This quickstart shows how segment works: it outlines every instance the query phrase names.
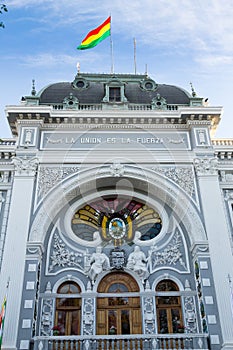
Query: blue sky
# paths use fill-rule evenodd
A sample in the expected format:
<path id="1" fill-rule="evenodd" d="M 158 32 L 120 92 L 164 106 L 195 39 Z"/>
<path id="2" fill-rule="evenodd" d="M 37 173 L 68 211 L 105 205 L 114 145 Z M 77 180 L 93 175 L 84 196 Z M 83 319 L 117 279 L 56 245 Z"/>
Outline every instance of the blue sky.
<path id="1" fill-rule="evenodd" d="M 199 97 L 208 97 L 211 106 L 224 106 L 224 113 L 216 137 L 223 138 L 233 138 L 232 92 L 233 82 L 233 2 L 229 0 L 195 0 L 138 0 L 123 2 L 119 0 L 61 0 L 57 1 L 51 0 L 13 0 L 4 2 L 8 8 L 8 12 L 0 16 L 0 21 L 4 21 L 6 29 L 0 29 L 0 137 L 11 137 L 7 123 L 4 109 L 6 105 L 18 105 L 22 96 L 31 94 L 31 81 L 35 78 L 37 91 L 51 83 L 61 81 L 72 81 L 77 71 L 76 64 L 80 63 L 81 72 L 109 73 L 111 68 L 111 60 L 109 39 L 105 40 L 93 49 L 81 51 L 75 50 L 88 32 L 100 24 L 111 14 L 112 18 L 112 33 L 115 73 L 134 73 L 133 44 L 134 36 L 137 43 L 137 73 L 145 73 L 146 67 L 150 76 L 158 83 L 177 85 L 189 91 L 191 81 Z"/>

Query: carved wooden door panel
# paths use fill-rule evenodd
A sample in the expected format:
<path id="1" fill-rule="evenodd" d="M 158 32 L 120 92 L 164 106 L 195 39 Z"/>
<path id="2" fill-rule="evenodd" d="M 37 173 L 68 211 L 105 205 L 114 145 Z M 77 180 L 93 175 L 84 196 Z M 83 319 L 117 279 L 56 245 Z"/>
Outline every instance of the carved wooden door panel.
<path id="1" fill-rule="evenodd" d="M 138 292 L 139 290 L 138 285 L 132 277 L 124 273 L 120 272 L 118 273 L 111 274 L 104 278 L 99 287 L 97 292 L 103 293 L 107 293 L 110 295 L 102 298 L 100 293 L 97 302 L 97 327 L 96 331 L 98 335 L 113 335 L 142 334 L 140 300 L 138 296 L 132 297 L 128 297 L 126 292 Z"/>

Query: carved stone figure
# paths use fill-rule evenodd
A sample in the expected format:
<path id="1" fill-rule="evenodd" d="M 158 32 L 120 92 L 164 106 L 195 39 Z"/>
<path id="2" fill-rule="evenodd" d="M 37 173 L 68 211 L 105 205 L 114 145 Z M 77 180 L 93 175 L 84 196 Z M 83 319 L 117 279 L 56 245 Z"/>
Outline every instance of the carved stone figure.
<path id="1" fill-rule="evenodd" d="M 145 253 L 141 251 L 139 246 L 135 246 L 134 251 L 129 255 L 126 267 L 131 270 L 132 270 L 139 275 L 139 276 L 143 281 L 148 277 L 149 273 L 147 268 L 147 264 L 148 258 L 146 258 Z"/>
<path id="2" fill-rule="evenodd" d="M 106 254 L 102 252 L 102 248 L 100 246 L 96 248 L 96 252 L 92 254 L 91 258 L 90 259 L 90 264 L 91 266 L 88 274 L 90 278 L 92 281 L 93 283 L 96 279 L 96 278 L 102 271 L 110 269 L 110 263 L 109 259 Z"/>

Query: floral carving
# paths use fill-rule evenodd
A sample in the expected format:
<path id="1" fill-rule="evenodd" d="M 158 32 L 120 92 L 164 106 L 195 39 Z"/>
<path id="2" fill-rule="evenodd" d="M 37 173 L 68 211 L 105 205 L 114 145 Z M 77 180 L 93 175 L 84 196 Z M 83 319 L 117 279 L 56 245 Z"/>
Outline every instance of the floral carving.
<path id="1" fill-rule="evenodd" d="M 196 172 L 198 176 L 203 175 L 216 175 L 218 170 L 218 162 L 217 158 L 210 158 L 207 157 L 203 158 L 195 158 L 194 161 L 194 165 Z"/>
<path id="2" fill-rule="evenodd" d="M 50 257 L 50 262 L 49 271 L 51 272 L 56 266 L 64 268 L 65 267 L 77 267 L 82 270 L 84 269 L 81 265 L 81 264 L 83 260 L 83 254 L 82 254 L 78 252 L 70 251 L 66 246 L 66 245 L 58 235 L 59 234 L 55 234 L 54 237 L 54 242 L 53 247 L 54 249 Z"/>
<path id="3" fill-rule="evenodd" d="M 168 168 L 153 167 L 152 170 L 162 174 L 168 178 L 172 180 L 178 185 L 187 193 L 191 196 L 195 195 L 194 194 L 194 189 L 193 172 L 191 168 L 170 167 Z"/>
<path id="4" fill-rule="evenodd" d="M 183 259 L 183 255 L 181 251 L 182 242 L 181 239 L 180 235 L 177 231 L 174 236 L 171 242 L 165 249 L 161 251 L 156 251 L 158 250 L 157 246 L 153 246 L 149 252 L 151 256 L 151 260 L 152 268 L 153 272 L 159 265 L 169 265 L 167 266 L 176 265 L 180 265 L 183 269 L 187 270 L 187 268 L 186 264 Z"/>
<path id="5" fill-rule="evenodd" d="M 63 167 L 65 168 L 59 167 L 52 168 L 46 167 L 41 167 L 39 172 L 38 187 L 38 196 L 39 200 L 42 197 L 54 186 L 68 176 L 73 173 L 78 172 L 79 168 L 77 167 Z"/>
<path id="6" fill-rule="evenodd" d="M 121 163 L 117 162 L 113 162 L 113 163 L 110 167 L 111 174 L 116 177 L 120 177 L 124 175 L 124 167 Z"/>
<path id="7" fill-rule="evenodd" d="M 22 157 L 18 157 L 14 156 L 16 157 L 12 157 L 12 163 L 14 164 L 15 168 L 15 175 L 25 175 L 34 176 L 36 172 L 39 160 L 35 157 L 32 158 L 24 156 Z"/>

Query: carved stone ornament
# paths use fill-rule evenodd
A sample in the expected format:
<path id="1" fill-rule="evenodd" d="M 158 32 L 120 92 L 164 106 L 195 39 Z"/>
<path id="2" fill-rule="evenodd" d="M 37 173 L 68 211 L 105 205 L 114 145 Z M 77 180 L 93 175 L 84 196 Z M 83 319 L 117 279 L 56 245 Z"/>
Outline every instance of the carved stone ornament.
<path id="1" fill-rule="evenodd" d="M 84 254 L 76 251 L 70 250 L 59 236 L 58 234 L 55 234 L 51 252 L 49 260 L 49 273 L 58 269 L 65 268 L 75 267 L 82 271 L 84 271 Z"/>
<path id="2" fill-rule="evenodd" d="M 94 282 L 100 273 L 102 273 L 102 272 L 110 269 L 110 262 L 108 256 L 104 253 L 102 252 L 102 248 L 103 247 L 99 246 L 96 248 L 96 252 L 92 253 L 90 260 L 90 268 L 88 272 L 88 275 L 92 282 L 93 284 Z"/>
<path id="3" fill-rule="evenodd" d="M 230 201 L 228 200 L 232 201 L 233 199 L 233 191 L 227 190 L 226 189 L 224 198 L 226 201 Z"/>
<path id="4" fill-rule="evenodd" d="M 154 307 L 153 298 L 151 297 L 144 297 L 143 300 L 144 319 L 145 331 L 146 334 L 154 334 L 155 330 L 155 319 L 154 314 L 155 316 Z"/>
<path id="5" fill-rule="evenodd" d="M 112 176 L 116 177 L 120 177 L 124 175 L 124 166 L 119 162 L 113 162 L 113 163 L 110 167 L 110 169 Z"/>
<path id="6" fill-rule="evenodd" d="M 186 193 L 192 197 L 194 196 L 194 182 L 193 178 L 194 178 L 193 174 L 193 170 L 190 168 L 186 167 L 180 168 L 182 167 L 168 167 L 170 168 L 164 167 L 165 168 L 157 167 L 153 167 L 152 170 L 157 172 L 163 175 L 172 180 L 183 189 Z"/>
<path id="7" fill-rule="evenodd" d="M 194 165 L 196 172 L 198 176 L 209 175 L 217 175 L 218 171 L 218 160 L 215 158 L 210 158 L 207 157 L 203 158 L 195 158 L 194 161 Z"/>
<path id="8" fill-rule="evenodd" d="M 12 157 L 12 163 L 14 164 L 15 168 L 15 175 L 18 176 L 26 176 L 24 175 L 30 176 L 34 176 L 36 173 L 39 161 L 38 160 L 36 157 L 31 158 L 26 156 L 20 157 L 14 156 L 16 157 Z"/>
<path id="9" fill-rule="evenodd" d="M 120 247 L 116 247 L 110 251 L 110 262 L 111 268 L 118 269 L 118 270 L 123 269 L 126 263 L 126 255 L 124 250 L 119 248 Z"/>
<path id="10" fill-rule="evenodd" d="M 51 188 L 68 176 L 79 171 L 79 167 L 41 167 L 39 171 L 38 182 L 38 191 L 37 195 L 39 200 L 45 196 Z"/>
<path id="11" fill-rule="evenodd" d="M 164 249 L 160 249 L 156 246 L 152 246 L 148 253 L 149 253 L 150 259 L 149 258 L 150 266 L 150 272 L 152 273 L 157 270 L 160 266 L 163 267 L 175 266 L 179 271 L 188 271 L 187 260 L 184 252 L 185 250 L 183 246 L 183 243 L 180 235 L 179 232 L 176 232 L 173 237 L 171 241 Z"/>
<path id="12" fill-rule="evenodd" d="M 94 314 L 95 310 L 94 305 L 94 299 L 90 298 L 85 298 L 83 302 L 83 331 L 84 335 L 93 335 L 94 333 Z"/>
<path id="13" fill-rule="evenodd" d="M 139 246 L 135 246 L 133 252 L 129 254 L 126 267 L 131 270 L 135 272 L 140 278 L 142 281 L 143 282 L 148 278 L 149 274 L 148 269 L 147 262 L 149 259 L 148 257 L 147 259 L 143 251 L 141 251 Z"/>
<path id="14" fill-rule="evenodd" d="M 188 297 L 184 297 L 185 315 L 186 332 L 189 333 L 197 333 L 197 324 L 196 319 L 197 321 L 196 314 L 194 297 L 192 296 L 186 296 Z"/>
<path id="15" fill-rule="evenodd" d="M 42 336 L 50 336 L 53 322 L 53 315 L 54 303 L 54 299 L 42 299 L 42 312 L 41 316 L 40 325 L 39 335 Z"/>

